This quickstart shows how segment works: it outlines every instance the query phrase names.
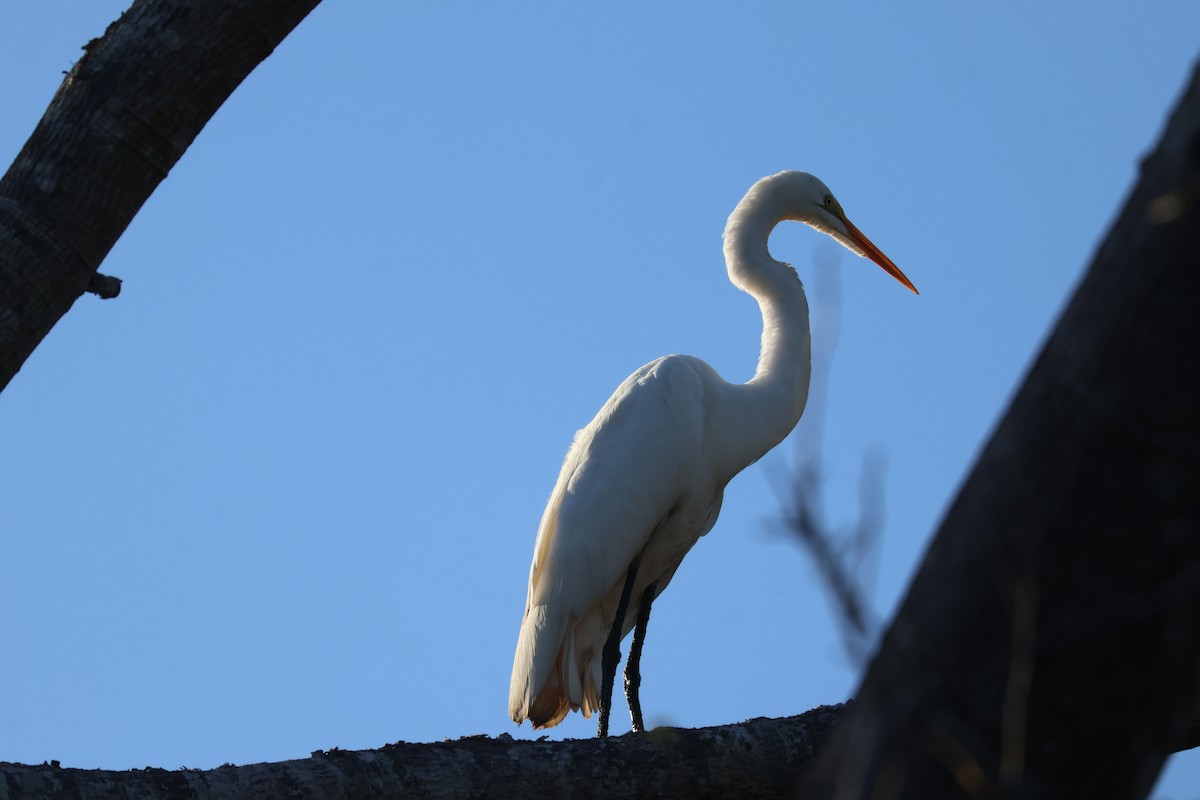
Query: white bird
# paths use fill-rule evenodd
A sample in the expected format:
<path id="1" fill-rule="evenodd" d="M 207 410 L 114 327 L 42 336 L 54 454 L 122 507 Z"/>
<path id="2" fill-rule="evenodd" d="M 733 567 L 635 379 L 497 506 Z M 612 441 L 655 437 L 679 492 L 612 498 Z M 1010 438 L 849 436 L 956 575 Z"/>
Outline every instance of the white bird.
<path id="1" fill-rule="evenodd" d="M 846 218 L 841 206 L 821 180 L 804 172 L 784 171 L 756 182 L 731 214 L 724 231 L 724 253 L 730 282 L 758 300 L 763 320 L 761 353 L 754 377 L 746 384 L 728 384 L 706 362 L 688 355 L 668 355 L 643 366 L 623 382 L 591 422 L 576 434 L 539 525 L 511 680 L 508 713 L 518 725 L 528 718 L 535 729 L 555 726 L 573 709 L 587 717 L 599 710 L 599 736 L 606 736 L 620 640 L 637 625 L 624 680 L 635 732 L 644 729 L 638 695 L 640 655 L 651 603 L 664 590 L 689 549 L 714 526 L 728 481 L 784 439 L 799 421 L 807 399 L 810 375 L 809 308 L 802 285 L 793 267 L 773 259 L 768 252 L 768 237 L 778 222 L 795 219 L 829 235 L 858 255 L 869 258 L 915 293 L 916 289 L 903 273 Z"/>

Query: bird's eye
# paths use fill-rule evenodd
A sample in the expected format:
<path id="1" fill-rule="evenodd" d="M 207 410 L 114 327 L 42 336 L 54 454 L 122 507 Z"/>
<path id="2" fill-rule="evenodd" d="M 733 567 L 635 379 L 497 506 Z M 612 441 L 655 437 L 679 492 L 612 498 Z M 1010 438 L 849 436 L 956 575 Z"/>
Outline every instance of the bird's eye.
<path id="1" fill-rule="evenodd" d="M 827 208 L 832 208 L 834 201 L 833 195 L 827 194 L 824 198 L 824 206 Z"/>

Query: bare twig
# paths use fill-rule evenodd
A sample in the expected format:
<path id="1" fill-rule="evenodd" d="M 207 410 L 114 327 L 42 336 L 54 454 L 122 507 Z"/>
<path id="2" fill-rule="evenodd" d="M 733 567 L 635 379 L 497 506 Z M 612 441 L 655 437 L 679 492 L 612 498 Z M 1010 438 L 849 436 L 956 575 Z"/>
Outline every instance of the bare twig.
<path id="1" fill-rule="evenodd" d="M 878 628 L 863 585 L 863 574 L 881 532 L 884 463 L 881 453 L 867 452 L 860 483 L 860 517 L 854 524 L 833 530 L 827 522 L 821 492 L 825 476 L 821 456 L 830 364 L 837 341 L 841 300 L 837 253 L 831 249 L 818 252 L 811 295 L 812 365 L 809 395 L 805 414 L 796 431 L 795 465 L 786 480 L 777 482 L 785 512 L 782 522 L 788 534 L 796 537 L 810 556 L 840 618 L 844 647 L 855 663 L 863 663 Z"/>

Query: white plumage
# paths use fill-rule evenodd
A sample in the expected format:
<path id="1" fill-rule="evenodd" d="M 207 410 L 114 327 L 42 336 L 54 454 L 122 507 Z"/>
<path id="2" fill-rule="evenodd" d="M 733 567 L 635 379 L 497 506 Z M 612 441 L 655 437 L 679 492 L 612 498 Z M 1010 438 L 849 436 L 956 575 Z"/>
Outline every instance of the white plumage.
<path id="1" fill-rule="evenodd" d="M 640 368 L 622 383 L 592 421 L 576 435 L 540 523 L 530 574 L 526 609 L 519 636 L 510 686 L 509 714 L 517 724 L 529 719 L 536 729 L 556 725 L 572 710 L 581 710 L 587 718 L 600 709 L 604 683 L 602 651 L 612 629 L 631 565 L 637 565 L 619 636 L 633 630 L 643 599 L 652 600 L 666 587 L 687 551 L 715 524 L 727 481 L 785 438 L 801 416 L 807 398 L 810 368 L 809 310 L 803 288 L 793 268 L 770 257 L 766 241 L 778 221 L 798 220 L 829 234 L 856 253 L 870 258 L 915 292 L 907 278 L 847 220 L 829 190 L 817 178 L 802 172 L 782 172 L 756 182 L 731 215 L 724 232 L 724 251 L 730 281 L 759 300 L 764 325 L 761 354 L 755 376 L 746 384 L 729 384 L 701 359 L 683 355 L 664 356 Z M 602 715 L 601 736 L 606 734 L 606 715 Z M 640 707 L 635 713 L 635 730 L 640 724 Z"/>

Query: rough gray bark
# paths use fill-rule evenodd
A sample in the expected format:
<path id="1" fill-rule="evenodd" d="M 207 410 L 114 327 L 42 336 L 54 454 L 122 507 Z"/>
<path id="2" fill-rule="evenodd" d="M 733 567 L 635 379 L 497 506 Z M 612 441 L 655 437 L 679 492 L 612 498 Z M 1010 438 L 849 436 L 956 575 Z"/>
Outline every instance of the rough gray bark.
<path id="1" fill-rule="evenodd" d="M 1010 408 L 949 512 L 857 694 L 854 707 L 807 781 L 805 797 L 1145 798 L 1170 751 L 1194 739 L 1200 702 L 1200 313 L 1200 75 L 1197 71 L 1130 198 Z M 1030 203 L 1047 210 L 1047 197 L 1030 197 Z M 1063 213 L 1071 199 L 1061 198 L 1055 212 Z"/>
<path id="2" fill-rule="evenodd" d="M 292 31 L 320 0 L 138 0 L 98 39 L 91 41 L 58 90 L 37 127 L 0 183 L 0 391 L 7 385 L 36 346 L 85 290 L 113 297 L 120 284 L 96 271 L 136 213 L 220 106 L 249 73 Z"/>
<path id="3" fill-rule="evenodd" d="M 208 800 L 228 798 L 325 797 L 355 800 L 362 798 L 442 798 L 487 797 L 493 800 L 580 797 L 630 798 L 689 797 L 783 798 L 793 795 L 800 773 L 829 735 L 841 707 L 821 707 L 798 717 L 779 720 L 757 719 L 737 725 L 693 730 L 666 728 L 602 740 L 525 741 L 508 738 L 473 737 L 445 743 L 389 745 L 374 751 L 318 751 L 310 759 L 207 770 L 135 770 L 126 772 L 62 769 L 56 765 L 28 766 L 0 763 L 0 797 L 26 800 L 181 797 Z"/>

